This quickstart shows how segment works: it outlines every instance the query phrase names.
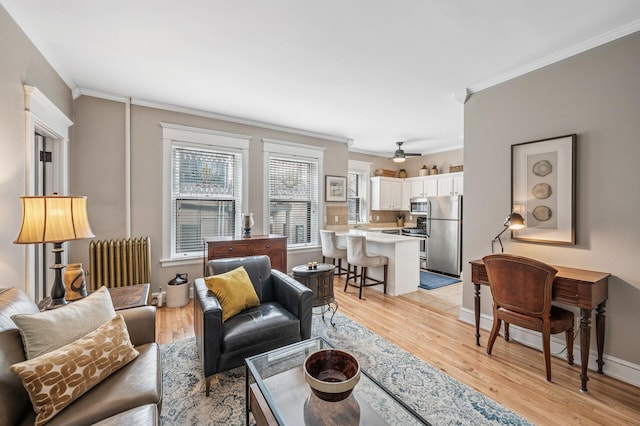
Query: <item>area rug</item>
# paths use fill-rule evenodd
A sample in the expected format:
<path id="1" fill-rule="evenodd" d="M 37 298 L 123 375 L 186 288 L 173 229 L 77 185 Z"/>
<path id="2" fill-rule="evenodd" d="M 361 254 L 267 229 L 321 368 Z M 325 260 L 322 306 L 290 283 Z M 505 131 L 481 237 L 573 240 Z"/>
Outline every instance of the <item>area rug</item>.
<path id="1" fill-rule="evenodd" d="M 529 425 L 531 424 L 516 414 L 410 354 L 342 314 L 337 313 L 334 319 L 336 326 L 332 327 L 327 319 L 323 320 L 319 315 L 314 315 L 312 329 L 313 336 L 321 336 L 333 344 L 354 354 L 364 369 L 433 425 Z M 204 395 L 204 380 L 201 371 L 194 338 L 161 345 L 163 367 L 164 391 L 161 419 L 161 425 L 242 425 L 245 421 L 245 368 L 241 367 L 217 375 L 212 379 L 210 398 Z"/>
<path id="2" fill-rule="evenodd" d="M 460 279 L 454 277 L 450 277 L 424 271 L 420 271 L 420 282 L 419 287 L 427 290 L 431 290 L 443 287 L 452 284 L 460 282 Z"/>

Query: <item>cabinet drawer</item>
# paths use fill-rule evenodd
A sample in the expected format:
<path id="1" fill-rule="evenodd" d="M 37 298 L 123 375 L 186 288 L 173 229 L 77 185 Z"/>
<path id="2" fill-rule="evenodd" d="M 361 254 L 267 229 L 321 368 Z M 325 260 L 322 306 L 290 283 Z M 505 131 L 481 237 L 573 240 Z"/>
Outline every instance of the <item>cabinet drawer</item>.
<path id="1" fill-rule="evenodd" d="M 572 280 L 560 278 L 556 278 L 553 288 L 553 300 L 561 303 L 565 303 L 575 305 L 581 300 L 579 287 L 577 282 Z M 559 281 L 562 281 L 562 285 L 558 285 Z"/>
<path id="2" fill-rule="evenodd" d="M 254 242 L 251 246 L 251 254 L 263 254 L 267 253 L 276 252 L 285 249 L 284 241 L 262 240 L 264 241 L 258 241 Z"/>
<path id="3" fill-rule="evenodd" d="M 217 258 L 236 257 L 241 257 L 250 255 L 250 244 L 241 244 L 233 243 L 235 244 L 216 245 L 210 249 L 209 258 L 213 259 Z"/>

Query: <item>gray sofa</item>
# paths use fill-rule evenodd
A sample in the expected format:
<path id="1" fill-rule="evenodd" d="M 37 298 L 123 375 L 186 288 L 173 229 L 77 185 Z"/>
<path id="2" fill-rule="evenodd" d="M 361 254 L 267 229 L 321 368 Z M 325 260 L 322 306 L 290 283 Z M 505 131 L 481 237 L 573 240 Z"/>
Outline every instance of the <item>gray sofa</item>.
<path id="1" fill-rule="evenodd" d="M 231 271 L 241 266 L 245 268 L 260 300 L 260 305 L 249 308 L 223 322 L 220 302 L 208 288 L 203 278 L 196 279 L 194 285 L 194 330 L 203 373 L 206 379 L 205 394 L 209 395 L 211 375 L 243 365 L 245 358 L 296 342 L 310 338 L 312 315 L 312 291 L 297 281 L 280 271 L 271 268 L 269 256 L 250 256 L 248 257 L 212 260 L 207 263 L 207 275 L 215 275 Z"/>
<path id="2" fill-rule="evenodd" d="M 155 307 L 148 306 L 118 311 L 124 317 L 132 342 L 139 354 L 137 358 L 110 376 L 76 400 L 51 419 L 49 425 L 88 425 L 97 423 L 109 425 L 129 425 L 134 418 L 136 425 L 146 424 L 158 425 L 162 399 L 162 372 L 159 346 L 155 342 Z M 25 353 L 20 333 L 11 318 L 12 315 L 38 313 L 38 306 L 22 291 L 15 288 L 0 288 L 0 425 L 33 425 L 36 416 L 27 392 L 18 376 L 9 369 L 10 365 L 25 360 Z"/>

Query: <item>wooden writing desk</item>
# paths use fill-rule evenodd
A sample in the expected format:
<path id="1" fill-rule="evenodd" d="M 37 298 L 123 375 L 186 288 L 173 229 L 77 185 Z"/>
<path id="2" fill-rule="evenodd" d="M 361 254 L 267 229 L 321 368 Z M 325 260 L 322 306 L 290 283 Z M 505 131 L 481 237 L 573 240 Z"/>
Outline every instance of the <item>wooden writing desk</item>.
<path id="1" fill-rule="evenodd" d="M 597 372 L 603 375 L 603 352 L 605 333 L 605 305 L 608 294 L 608 281 L 609 273 L 598 272 L 552 265 L 559 271 L 554 279 L 552 300 L 561 303 L 580 308 L 580 340 L 581 362 L 581 390 L 587 392 L 587 370 L 590 348 L 591 318 L 592 310 L 596 307 L 596 331 L 598 356 L 597 361 L 598 367 Z M 476 345 L 480 345 L 479 323 L 480 319 L 480 285 L 489 285 L 485 266 L 482 260 L 475 260 L 470 262 L 472 268 L 471 277 L 475 290 L 474 307 L 476 335 Z"/>

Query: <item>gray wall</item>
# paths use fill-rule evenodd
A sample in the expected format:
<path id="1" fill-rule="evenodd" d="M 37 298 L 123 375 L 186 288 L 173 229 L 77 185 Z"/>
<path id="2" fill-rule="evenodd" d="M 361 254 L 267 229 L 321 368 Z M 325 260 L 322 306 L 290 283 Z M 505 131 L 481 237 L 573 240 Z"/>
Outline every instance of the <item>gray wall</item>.
<path id="1" fill-rule="evenodd" d="M 186 266 L 161 267 L 160 260 L 162 252 L 162 129 L 159 123 L 165 122 L 251 136 L 249 155 L 249 211 L 254 212 L 255 229 L 261 230 L 263 226 L 263 155 L 261 138 L 281 140 L 325 147 L 324 174 L 346 176 L 348 155 L 346 144 L 317 138 L 147 107 L 131 105 L 131 212 L 132 237 L 150 236 L 152 244 L 152 287 L 155 292 L 159 285 L 163 286 L 179 272 L 187 272 L 191 280 L 202 275 L 202 266 L 200 262 Z M 76 119 L 73 136 L 77 143 L 70 152 L 70 163 L 74 165 L 70 173 L 70 184 L 72 192 L 88 196 L 89 217 L 97 240 L 125 238 L 125 104 L 93 97 L 82 96 L 75 100 Z M 321 258 L 320 250 L 289 251 L 288 267 Z M 71 243 L 70 259 L 88 265 L 88 241 Z"/>
<path id="2" fill-rule="evenodd" d="M 449 166 L 454 166 L 463 165 L 464 151 L 463 149 L 457 149 L 455 150 L 447 151 L 424 155 L 419 157 L 408 157 L 404 163 L 400 163 L 399 168 L 403 168 L 406 170 L 408 177 L 414 177 L 419 176 L 420 169 L 425 165 L 430 169 L 435 165 L 437 167 L 440 174 L 445 173 L 449 173 Z M 411 152 L 408 148 L 406 152 Z"/>
<path id="3" fill-rule="evenodd" d="M 404 169 L 407 173 L 407 177 L 417 177 L 422 166 L 425 165 L 430 168 L 435 164 L 438 168 L 440 173 L 449 173 L 449 165 L 462 165 L 463 161 L 464 153 L 463 149 L 455 149 L 457 150 L 446 151 L 414 157 L 408 157 L 404 163 L 396 163 L 386 157 L 376 156 L 362 153 L 352 152 L 349 153 L 349 159 L 361 161 L 372 162 L 371 171 L 380 168 L 391 170 L 397 170 Z M 405 152 L 412 152 L 409 148 Z"/>
<path id="4" fill-rule="evenodd" d="M 68 117 L 72 119 L 72 102 L 71 91 L 6 12 L 0 5 L 0 58 L 2 58 L 0 68 L 0 148 L 4 154 L 0 158 L 0 228 L 0 275 L 2 279 L 0 287 L 13 286 L 24 289 L 25 277 L 25 246 L 11 244 L 18 234 L 21 222 L 21 206 L 19 197 L 26 194 L 25 108 L 23 84 L 37 87 L 43 93 Z"/>
<path id="5" fill-rule="evenodd" d="M 573 133 L 577 133 L 577 245 L 571 246 L 527 243 L 505 239 L 505 252 L 528 256 L 550 263 L 611 273 L 607 309 L 605 354 L 636 364 L 640 364 L 640 341 L 637 327 L 640 320 L 640 278 L 637 267 L 640 256 L 640 227 L 637 223 L 640 206 L 639 182 L 640 132 L 640 32 L 472 95 L 465 107 L 465 140 L 464 163 L 465 178 L 464 251 L 463 258 L 465 262 L 482 257 L 490 252 L 490 242 L 501 229 L 505 217 L 510 210 L 510 145 Z M 473 310 L 473 287 L 470 283 L 470 269 L 467 263 L 464 270 L 463 306 Z M 482 309 L 483 313 L 491 314 L 491 299 L 485 290 Z"/>

